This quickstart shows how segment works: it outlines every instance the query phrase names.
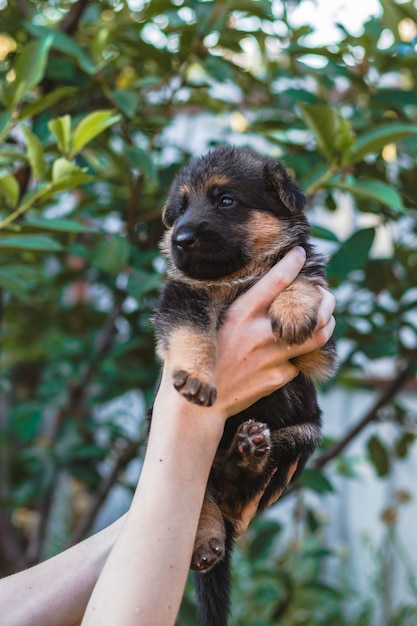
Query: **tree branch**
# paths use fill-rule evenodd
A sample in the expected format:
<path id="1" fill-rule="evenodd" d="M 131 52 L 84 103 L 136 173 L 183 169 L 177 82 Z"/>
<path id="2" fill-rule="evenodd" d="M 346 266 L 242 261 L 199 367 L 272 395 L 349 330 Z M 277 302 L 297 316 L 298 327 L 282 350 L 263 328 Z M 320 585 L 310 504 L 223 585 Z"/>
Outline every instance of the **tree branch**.
<path id="1" fill-rule="evenodd" d="M 72 5 L 71 9 L 62 21 L 61 24 L 61 30 L 70 35 L 74 33 L 77 28 L 80 19 L 85 9 L 89 2 L 89 0 L 80 0 Z"/>
<path id="2" fill-rule="evenodd" d="M 20 11 L 22 15 L 25 19 L 29 19 L 31 16 L 29 8 L 25 0 L 16 0 L 16 4 Z"/>
<path id="3" fill-rule="evenodd" d="M 19 542 L 16 530 L 12 525 L 5 513 L 0 508 L 0 578 L 4 576 L 12 574 L 24 568 L 27 564 L 25 560 L 23 550 Z"/>
<path id="4" fill-rule="evenodd" d="M 91 528 L 97 516 L 111 489 L 116 482 L 121 472 L 126 468 L 130 461 L 134 459 L 137 454 L 138 449 L 143 440 L 142 437 L 129 442 L 118 457 L 111 471 L 104 478 L 96 493 L 94 500 L 90 508 L 78 524 L 70 540 L 68 547 L 81 541 Z"/>
<path id="5" fill-rule="evenodd" d="M 39 521 L 34 531 L 31 535 L 27 547 L 25 556 L 26 566 L 30 566 L 39 562 L 41 558 L 44 541 L 48 525 L 50 512 L 52 504 L 52 486 L 47 489 L 45 493 L 41 498 L 36 510 Z"/>
<path id="6" fill-rule="evenodd" d="M 56 427 L 58 427 L 64 422 L 68 415 L 76 413 L 84 398 L 86 390 L 95 372 L 103 357 L 111 346 L 114 330 L 115 321 L 121 312 L 123 304 L 127 296 L 125 293 L 121 293 L 112 310 L 105 324 L 99 334 L 96 341 L 94 354 L 84 371 L 81 379 L 76 382 L 71 389 L 68 400 L 65 406 L 59 411 L 56 422 Z"/>
<path id="7" fill-rule="evenodd" d="M 85 370 L 82 377 L 71 389 L 66 405 L 57 413 L 50 437 L 54 440 L 62 425 L 69 416 L 73 416 L 77 414 L 84 400 L 85 394 L 89 384 L 94 374 L 104 355 L 111 346 L 113 336 L 115 320 L 120 313 L 124 302 L 127 296 L 123 293 L 121 293 L 110 314 L 97 339 L 93 356 Z M 41 499 L 38 505 L 37 510 L 39 517 L 39 523 L 34 533 L 30 538 L 26 554 L 26 559 L 29 564 L 35 563 L 39 561 L 47 529 L 53 494 L 54 485 L 51 485 Z"/>
<path id="8" fill-rule="evenodd" d="M 411 369 L 410 365 L 406 365 L 401 368 L 398 374 L 384 390 L 371 408 L 354 426 L 350 428 L 342 438 L 318 457 L 313 465 L 314 469 L 321 469 L 342 452 L 362 430 L 372 422 L 378 419 L 380 410 L 390 402 L 405 384 L 411 373 Z"/>

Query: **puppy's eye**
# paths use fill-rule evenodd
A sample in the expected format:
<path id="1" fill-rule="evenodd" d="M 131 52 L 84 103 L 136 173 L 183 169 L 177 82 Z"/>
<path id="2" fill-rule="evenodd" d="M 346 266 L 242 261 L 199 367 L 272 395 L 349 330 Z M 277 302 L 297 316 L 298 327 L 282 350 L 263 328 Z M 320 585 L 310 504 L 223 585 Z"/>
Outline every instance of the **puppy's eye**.
<path id="1" fill-rule="evenodd" d="M 219 199 L 219 204 L 220 208 L 230 208 L 234 206 L 235 202 L 234 198 L 230 195 L 224 194 Z"/>

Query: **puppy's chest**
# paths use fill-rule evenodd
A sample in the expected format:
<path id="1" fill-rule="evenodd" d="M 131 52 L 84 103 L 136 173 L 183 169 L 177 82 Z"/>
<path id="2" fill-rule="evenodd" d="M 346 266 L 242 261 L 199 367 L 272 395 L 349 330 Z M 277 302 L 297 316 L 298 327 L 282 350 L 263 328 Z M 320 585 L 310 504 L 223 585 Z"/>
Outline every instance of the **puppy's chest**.
<path id="1" fill-rule="evenodd" d="M 230 285 L 226 284 L 222 284 L 210 286 L 207 293 L 213 314 L 217 320 L 217 327 L 220 327 L 223 322 L 229 308 L 237 298 L 240 295 L 250 288 L 255 281 L 245 284 L 234 284 Z"/>

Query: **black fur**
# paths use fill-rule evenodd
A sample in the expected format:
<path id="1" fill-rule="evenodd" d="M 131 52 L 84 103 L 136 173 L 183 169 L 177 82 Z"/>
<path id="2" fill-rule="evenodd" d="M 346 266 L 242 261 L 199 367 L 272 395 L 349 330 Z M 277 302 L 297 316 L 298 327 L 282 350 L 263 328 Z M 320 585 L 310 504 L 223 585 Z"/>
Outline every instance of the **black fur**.
<path id="1" fill-rule="evenodd" d="M 168 261 L 168 276 L 154 320 L 159 354 L 163 360 L 169 350 L 179 360 L 173 381 L 179 392 L 192 402 L 209 405 L 215 401 L 216 388 L 212 373 L 215 361 L 215 336 L 233 300 L 263 275 L 294 246 L 302 245 L 308 254 L 305 266 L 291 288 L 278 296 L 270 312 L 272 329 L 277 339 L 290 343 L 301 343 L 314 332 L 317 320 L 318 285 L 326 286 L 324 264 L 309 242 L 310 228 L 302 210 L 306 200 L 281 164 L 250 151 L 222 146 L 187 165 L 173 182 L 163 216 L 167 230 L 162 247 Z M 321 415 L 312 378 L 323 379 L 333 374 L 336 362 L 333 342 L 329 341 L 324 348 L 305 358 L 296 359 L 301 374 L 293 381 L 227 421 L 210 476 L 206 500 L 212 507 L 206 510 L 204 505 L 192 563 L 196 573 L 200 626 L 226 626 L 229 607 L 230 561 L 235 525 L 244 506 L 258 494 L 264 492 L 259 507 L 259 512 L 286 486 L 289 467 L 298 460 L 298 475 L 320 440 Z M 185 351 L 177 339 L 183 331 L 190 339 Z M 204 362 L 199 371 L 194 364 Z"/>

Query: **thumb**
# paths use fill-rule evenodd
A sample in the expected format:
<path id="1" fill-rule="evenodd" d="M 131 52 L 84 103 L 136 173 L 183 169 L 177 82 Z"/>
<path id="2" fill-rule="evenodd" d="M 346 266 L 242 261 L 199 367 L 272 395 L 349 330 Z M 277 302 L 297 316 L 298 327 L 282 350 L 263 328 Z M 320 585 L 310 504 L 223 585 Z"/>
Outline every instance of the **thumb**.
<path id="1" fill-rule="evenodd" d="M 306 255 L 304 248 L 297 246 L 292 249 L 264 276 L 243 295 L 239 299 L 239 304 L 243 309 L 247 309 L 250 299 L 253 307 L 253 302 L 257 302 L 257 309 L 267 312 L 269 308 L 276 296 L 293 282 L 299 273 L 305 263 Z"/>

